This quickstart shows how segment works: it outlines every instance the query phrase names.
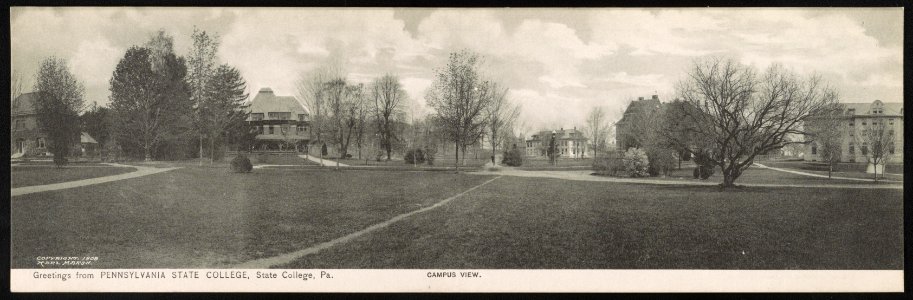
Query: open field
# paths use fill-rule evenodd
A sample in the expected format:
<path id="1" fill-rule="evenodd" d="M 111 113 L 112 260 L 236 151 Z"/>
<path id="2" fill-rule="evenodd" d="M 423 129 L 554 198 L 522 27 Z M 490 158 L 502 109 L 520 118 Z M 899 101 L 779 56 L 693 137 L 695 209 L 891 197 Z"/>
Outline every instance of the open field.
<path id="1" fill-rule="evenodd" d="M 504 176 L 443 206 L 283 266 L 310 268 L 581 268 L 898 269 L 902 267 L 902 190 L 865 189 L 741 188 L 725 191 L 713 186 L 665 186 Z M 352 233 L 400 214 L 423 208 L 468 189 L 494 177 L 440 172 L 376 171 L 318 169 L 259 169 L 249 174 L 233 174 L 222 168 L 186 168 L 133 179 L 59 191 L 18 196 L 11 200 L 12 224 L 12 267 L 34 267 L 34 256 L 99 256 L 98 268 L 229 267 L 250 260 L 291 252 Z M 775 175 L 758 172 L 754 179 Z"/>
<path id="2" fill-rule="evenodd" d="M 59 169 L 51 164 L 32 164 L 27 166 L 11 166 L 10 171 L 10 187 L 15 188 L 29 186 L 50 184 L 92 178 L 121 174 L 131 172 L 136 168 L 110 166 L 98 164 L 92 165 L 77 165 L 64 167 Z"/>

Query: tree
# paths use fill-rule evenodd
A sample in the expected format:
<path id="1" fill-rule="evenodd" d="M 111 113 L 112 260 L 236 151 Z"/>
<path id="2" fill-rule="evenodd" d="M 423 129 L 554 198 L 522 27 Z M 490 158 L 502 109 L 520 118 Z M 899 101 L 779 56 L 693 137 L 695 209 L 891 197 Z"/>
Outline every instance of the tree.
<path id="1" fill-rule="evenodd" d="M 435 109 L 435 114 L 450 140 L 454 142 L 456 151 L 455 150 L 456 169 L 459 170 L 459 152 L 467 146 L 475 143 L 485 127 L 485 121 L 484 112 L 491 99 L 492 88 L 489 82 L 482 79 L 479 70 L 481 63 L 480 55 L 466 50 L 450 54 L 449 60 L 444 68 L 436 70 L 436 76 L 429 91 L 426 95 L 426 100 L 429 106 Z"/>
<path id="2" fill-rule="evenodd" d="M 882 165 L 882 177 L 884 173 L 884 165 L 895 152 L 895 134 L 893 129 L 884 121 L 872 120 L 872 123 L 861 130 L 861 134 L 856 137 L 857 144 L 861 144 L 861 148 L 862 154 L 866 156 L 867 162 L 873 166 L 874 176 L 874 180 L 877 181 L 878 175 L 878 167 Z"/>
<path id="3" fill-rule="evenodd" d="M 586 120 L 586 125 L 585 129 L 591 140 L 591 145 L 593 152 L 593 157 L 597 157 L 597 151 L 604 151 L 606 148 L 606 142 L 610 133 L 611 127 L 607 119 L 606 113 L 603 107 L 598 106 L 592 108 L 588 114 Z"/>
<path id="4" fill-rule="evenodd" d="M 190 98 L 194 105 L 195 119 L 194 125 L 199 135 L 199 153 L 200 163 L 202 163 L 203 153 L 203 143 L 204 135 L 219 130 L 218 128 L 207 128 L 206 125 L 213 123 L 206 120 L 206 117 L 213 113 L 204 111 L 206 99 L 208 82 L 215 76 L 217 66 L 216 55 L 219 44 L 219 39 L 218 35 L 210 35 L 205 31 L 199 30 L 195 25 L 191 36 L 192 44 L 190 48 L 187 61 L 188 69 L 187 80 L 190 91 Z M 216 137 L 210 135 L 211 149 Z"/>
<path id="5" fill-rule="evenodd" d="M 111 134 L 111 129 L 112 125 L 111 120 L 112 115 L 110 109 L 103 106 L 99 106 L 94 102 L 90 109 L 86 110 L 80 117 L 82 129 L 94 138 L 98 143 L 99 148 L 104 148 Z"/>
<path id="6" fill-rule="evenodd" d="M 230 131 L 242 130 L 248 115 L 246 100 L 249 96 L 246 92 L 246 82 L 236 68 L 223 64 L 216 69 L 211 79 L 208 80 L 205 89 L 205 93 L 200 111 L 204 112 L 203 119 L 206 123 L 204 127 L 209 129 L 210 145 L 210 164 L 214 161 L 216 140 Z"/>
<path id="7" fill-rule="evenodd" d="M 788 138 L 792 134 L 806 134 L 801 125 L 815 112 L 837 101 L 837 93 L 829 87 L 816 74 L 803 79 L 779 65 L 772 65 L 763 74 L 759 74 L 751 67 L 738 63 L 731 59 L 712 58 L 705 60 L 697 60 L 688 72 L 687 77 L 678 84 L 677 90 L 683 100 L 696 109 L 684 111 L 685 116 L 693 126 L 685 126 L 665 133 L 667 138 L 690 151 L 688 141 L 681 140 L 679 136 L 698 136 L 705 140 L 711 152 L 710 160 L 722 169 L 723 178 L 722 187 L 731 187 L 739 176 L 752 165 L 756 155 L 783 148 L 784 146 L 795 142 Z"/>
<path id="8" fill-rule="evenodd" d="M 35 103 L 39 128 L 47 137 L 47 147 L 54 156 L 54 162 L 58 167 L 66 163 L 66 158 L 70 151 L 71 145 L 79 142 L 80 130 L 79 115 L 83 108 L 84 87 L 70 71 L 65 60 L 53 56 L 42 61 L 37 74 L 34 88 L 38 96 Z"/>
<path id="9" fill-rule="evenodd" d="M 116 125 L 115 138 L 118 144 L 135 154 L 142 154 L 145 160 L 152 160 L 153 153 L 158 147 L 169 143 L 177 147 L 185 143 L 181 140 L 188 131 L 192 104 L 189 97 L 189 88 L 184 80 L 186 69 L 183 59 L 176 56 L 171 52 L 156 53 L 145 47 L 134 46 L 129 48 L 116 67 L 110 82 L 110 102 Z M 159 61 L 160 66 L 153 69 L 154 61 Z M 155 58 L 158 54 L 163 57 Z"/>
<path id="10" fill-rule="evenodd" d="M 323 148 L 322 137 L 326 121 L 327 102 L 326 87 L 327 83 L 337 78 L 341 77 L 342 72 L 341 68 L 336 65 L 331 63 L 305 72 L 302 72 L 296 82 L 296 88 L 299 98 L 304 101 L 311 115 L 311 131 L 315 134 L 314 144 L 320 144 Z"/>
<path id="11" fill-rule="evenodd" d="M 808 143 L 812 144 L 814 150 L 818 155 L 822 161 L 828 163 L 829 168 L 828 177 L 831 178 L 834 165 L 840 161 L 842 157 L 842 148 L 845 119 L 842 115 L 842 109 L 836 102 L 813 114 L 805 124 L 809 139 Z"/>
<path id="12" fill-rule="evenodd" d="M 397 77 L 393 75 L 388 74 L 380 78 L 375 79 L 371 87 L 371 93 L 374 103 L 373 107 L 374 117 L 377 124 L 377 128 L 380 146 L 387 153 L 387 160 L 391 160 L 391 154 L 393 146 L 393 142 L 396 138 L 393 122 L 396 114 L 402 110 L 401 103 L 408 97 Z"/>
<path id="13" fill-rule="evenodd" d="M 492 91 L 490 103 L 487 106 L 485 112 L 487 120 L 487 125 L 490 145 L 492 148 L 492 159 L 496 155 L 498 147 L 503 145 L 506 141 L 505 137 L 509 135 L 503 134 L 511 130 L 515 121 L 519 115 L 520 111 L 520 106 L 516 105 L 510 101 L 507 88 L 501 88 L 497 83 L 492 83 L 491 89 Z"/>
<path id="14" fill-rule="evenodd" d="M 22 93 L 22 87 L 23 81 L 22 77 L 20 73 L 16 71 L 11 71 L 10 97 L 11 101 L 19 97 Z"/>

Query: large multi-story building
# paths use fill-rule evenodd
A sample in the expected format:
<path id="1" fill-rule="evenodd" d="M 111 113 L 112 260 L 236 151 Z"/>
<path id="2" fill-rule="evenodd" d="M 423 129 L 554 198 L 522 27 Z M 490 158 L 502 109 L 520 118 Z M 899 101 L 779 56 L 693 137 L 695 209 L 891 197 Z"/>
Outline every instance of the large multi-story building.
<path id="1" fill-rule="evenodd" d="M 841 149 L 841 162 L 867 162 L 868 146 L 865 140 L 860 138 L 865 127 L 886 124 L 889 130 L 894 132 L 894 148 L 889 150 L 889 163 L 903 163 L 903 103 L 887 103 L 877 100 L 869 103 L 841 103 L 844 114 L 841 119 L 840 128 L 842 138 Z M 804 160 L 816 161 L 821 159 L 817 144 L 813 142 L 805 146 Z M 807 127 L 813 127 L 813 124 L 806 124 Z M 809 122 L 813 122 L 814 118 L 811 118 Z"/>
<path id="2" fill-rule="evenodd" d="M 246 122 L 257 131 L 255 147 L 261 150 L 287 150 L 306 151 L 310 139 L 309 114 L 306 108 L 293 96 L 276 96 L 271 88 L 262 88 L 254 98 L 249 107 L 250 114 Z"/>
<path id="3" fill-rule="evenodd" d="M 547 149 L 551 138 L 554 136 L 557 150 L 559 157 L 574 158 L 584 158 L 588 157 L 587 152 L 587 142 L 588 140 L 582 132 L 578 131 L 576 128 L 567 130 L 562 128 L 556 131 L 551 131 L 545 130 L 532 135 L 530 139 L 526 140 L 526 156 L 533 157 L 547 157 Z"/>
<path id="4" fill-rule="evenodd" d="M 615 123 L 616 137 L 615 146 L 617 150 L 625 151 L 630 147 L 637 147 L 636 140 L 632 134 L 634 134 L 634 130 L 632 127 L 633 119 L 639 116 L 648 114 L 656 110 L 661 108 L 662 104 L 657 95 L 652 95 L 651 99 L 644 99 L 644 97 L 639 97 L 637 101 L 632 101 L 626 109 L 622 118 Z"/>

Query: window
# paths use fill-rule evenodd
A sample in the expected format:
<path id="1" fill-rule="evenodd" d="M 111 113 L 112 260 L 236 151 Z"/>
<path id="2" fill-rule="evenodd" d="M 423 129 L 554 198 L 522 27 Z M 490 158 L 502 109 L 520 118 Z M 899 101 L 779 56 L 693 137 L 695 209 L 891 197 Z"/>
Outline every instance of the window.
<path id="1" fill-rule="evenodd" d="M 306 126 L 302 125 L 298 125 L 297 128 L 297 132 L 300 133 L 306 132 L 307 130 Z"/>
<path id="2" fill-rule="evenodd" d="M 811 154 L 813 155 L 817 155 L 817 147 L 816 145 L 812 145 L 811 150 Z"/>
<path id="3" fill-rule="evenodd" d="M 864 155 L 868 155 L 868 146 L 866 142 L 864 142 L 861 147 L 861 153 Z"/>
<path id="4" fill-rule="evenodd" d="M 262 113 L 252 113 L 251 116 L 251 120 L 255 121 L 259 121 L 263 120 L 264 114 Z"/>
<path id="5" fill-rule="evenodd" d="M 849 126 L 853 127 L 855 123 L 854 121 L 850 121 L 849 124 Z"/>
<path id="6" fill-rule="evenodd" d="M 45 142 L 44 138 L 37 138 L 36 143 L 38 148 L 45 148 Z"/>
<path id="7" fill-rule="evenodd" d="M 281 130 L 281 134 L 287 134 L 289 129 L 289 126 L 287 125 L 281 125 L 280 130 Z"/>
<path id="8" fill-rule="evenodd" d="M 862 125 L 864 126 L 867 125 L 867 121 L 863 120 L 861 124 Z"/>
<path id="9" fill-rule="evenodd" d="M 269 112 L 268 115 L 269 119 L 278 120 L 286 120 L 290 119 L 291 115 L 291 112 Z"/>
<path id="10" fill-rule="evenodd" d="M 298 120 L 301 121 L 307 121 L 307 114 L 298 114 Z"/>
<path id="11" fill-rule="evenodd" d="M 890 154 L 894 154 L 895 152 L 895 147 L 892 143 L 889 147 L 889 152 Z"/>
<path id="12" fill-rule="evenodd" d="M 275 133 L 274 128 L 274 126 L 273 125 L 269 125 L 269 134 L 273 134 Z"/>
<path id="13" fill-rule="evenodd" d="M 853 108 L 847 110 L 847 114 L 852 115 L 856 114 L 855 113 L 855 109 Z"/>
<path id="14" fill-rule="evenodd" d="M 892 119 L 887 120 L 889 121 L 889 125 L 892 126 L 894 125 L 894 120 Z"/>
<path id="15" fill-rule="evenodd" d="M 258 132 L 259 134 L 263 134 L 265 130 L 266 125 L 262 126 L 258 126 L 257 129 L 258 127 Z"/>
<path id="16" fill-rule="evenodd" d="M 852 155 L 856 154 L 855 153 L 855 149 L 853 143 L 851 143 L 853 142 L 849 143 L 848 148 L 848 153 Z"/>

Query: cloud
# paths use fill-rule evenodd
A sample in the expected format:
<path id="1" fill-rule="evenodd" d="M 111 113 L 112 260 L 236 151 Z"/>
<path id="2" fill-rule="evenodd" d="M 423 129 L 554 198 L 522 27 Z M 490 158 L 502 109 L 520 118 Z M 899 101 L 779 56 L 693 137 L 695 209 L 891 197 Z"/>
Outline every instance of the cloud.
<path id="1" fill-rule="evenodd" d="M 621 110 L 628 99 L 659 94 L 664 101 L 675 97 L 674 83 L 681 79 L 693 59 L 708 55 L 728 56 L 761 69 L 777 62 L 800 74 L 819 73 L 840 92 L 842 101 L 902 101 L 903 52 L 900 32 L 891 29 L 902 23 L 902 9 L 454 9 L 239 8 L 11 8 L 11 68 L 31 79 L 41 59 L 53 55 L 68 59 L 74 72 L 87 86 L 87 101 L 107 102 L 110 73 L 129 46 L 143 43 L 159 28 L 175 36 L 175 51 L 186 54 L 194 25 L 221 36 L 219 59 L 240 69 L 252 91 L 269 86 L 282 95 L 294 95 L 296 79 L 300 73 L 332 61 L 344 69 L 352 82 L 368 83 L 374 78 L 390 73 L 399 76 L 418 116 L 432 112 L 425 104 L 424 91 L 431 85 L 435 69 L 444 65 L 450 52 L 468 48 L 484 56 L 484 74 L 510 88 L 512 98 L 523 104 L 522 118 L 530 130 L 580 125 L 588 109 L 602 105 L 612 112 Z"/>

